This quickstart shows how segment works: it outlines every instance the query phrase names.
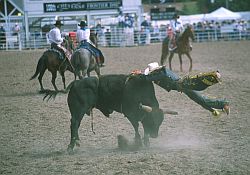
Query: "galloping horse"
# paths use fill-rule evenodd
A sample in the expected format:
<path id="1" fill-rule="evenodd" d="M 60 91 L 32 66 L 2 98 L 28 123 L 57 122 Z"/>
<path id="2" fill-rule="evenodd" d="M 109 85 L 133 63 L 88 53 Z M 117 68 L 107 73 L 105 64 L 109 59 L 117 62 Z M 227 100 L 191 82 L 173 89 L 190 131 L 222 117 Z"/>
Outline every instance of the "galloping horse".
<path id="1" fill-rule="evenodd" d="M 98 76 L 100 76 L 100 68 L 96 61 L 95 57 L 93 55 L 88 49 L 79 47 L 81 48 L 76 49 L 71 58 L 71 63 L 75 70 L 74 72 L 75 78 L 76 79 L 77 75 L 79 79 L 85 78 L 86 74 L 89 78 L 91 70 L 95 70 L 95 71 Z M 95 33 L 91 33 L 90 38 L 91 42 L 96 46 L 97 46 L 97 36 Z"/>
<path id="2" fill-rule="evenodd" d="M 172 51 L 169 51 L 169 37 L 167 37 L 163 40 L 162 47 L 161 64 L 162 65 L 164 64 L 169 53 L 170 52 L 169 61 L 169 67 L 171 71 L 172 69 L 171 62 L 174 55 L 176 53 L 178 54 L 180 62 L 180 68 L 181 72 L 183 71 L 182 64 L 182 55 L 185 54 L 186 54 L 190 61 L 190 64 L 189 71 L 192 71 L 192 59 L 190 55 L 190 53 L 192 49 L 190 46 L 189 39 L 190 37 L 193 41 L 194 39 L 194 34 L 192 29 L 191 26 L 187 26 L 183 33 L 180 35 L 177 41 L 177 47 L 176 49 Z"/>
<path id="3" fill-rule="evenodd" d="M 51 72 L 52 76 L 52 80 L 51 81 L 55 90 L 58 91 L 58 89 L 55 83 L 55 80 L 57 76 L 57 70 L 61 74 L 64 87 L 64 89 L 66 88 L 65 81 L 65 76 L 64 74 L 66 70 L 68 70 L 72 72 L 74 72 L 74 68 L 71 66 L 70 61 L 65 58 L 63 60 L 62 56 L 63 57 L 61 53 L 60 52 L 53 49 L 47 49 L 40 58 L 37 65 L 35 73 L 30 79 L 31 80 L 37 77 L 38 75 L 38 79 L 40 84 L 41 91 L 39 92 L 44 92 L 45 90 L 42 83 L 42 79 L 46 69 Z"/>

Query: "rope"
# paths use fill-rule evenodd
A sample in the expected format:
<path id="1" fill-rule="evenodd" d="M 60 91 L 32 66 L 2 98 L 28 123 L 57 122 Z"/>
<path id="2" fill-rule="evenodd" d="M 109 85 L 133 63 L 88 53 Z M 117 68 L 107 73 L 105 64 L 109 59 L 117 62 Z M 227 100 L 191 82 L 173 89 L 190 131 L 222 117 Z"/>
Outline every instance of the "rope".
<path id="1" fill-rule="evenodd" d="M 94 127 L 94 120 L 93 113 L 93 109 L 92 107 L 90 111 L 91 119 L 91 129 L 94 134 L 95 134 Z M 97 88 L 98 87 L 99 89 L 99 78 L 100 77 L 96 76 L 98 80 Z M 96 93 L 97 93 L 97 92 L 96 91 Z"/>
<path id="2" fill-rule="evenodd" d="M 93 111 L 93 107 L 90 111 L 91 119 L 91 128 L 93 133 L 95 134 L 94 128 L 94 124 Z"/>

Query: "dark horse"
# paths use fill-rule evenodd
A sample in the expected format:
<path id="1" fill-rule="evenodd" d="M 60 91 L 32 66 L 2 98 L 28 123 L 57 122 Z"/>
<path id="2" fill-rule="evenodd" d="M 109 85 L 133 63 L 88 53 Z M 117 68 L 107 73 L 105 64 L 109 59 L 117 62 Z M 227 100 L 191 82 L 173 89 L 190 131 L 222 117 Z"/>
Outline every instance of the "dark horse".
<path id="1" fill-rule="evenodd" d="M 71 63 L 75 70 L 74 72 L 75 76 L 75 80 L 78 75 L 79 80 L 85 77 L 87 75 L 89 78 L 91 70 L 92 72 L 94 69 L 96 73 L 99 77 L 100 75 L 100 68 L 96 61 L 95 57 L 93 55 L 88 49 L 84 48 L 77 48 L 72 55 L 71 59 Z M 97 36 L 96 34 L 91 32 L 90 39 L 92 43 L 96 46 L 97 46 Z"/>
<path id="2" fill-rule="evenodd" d="M 190 55 L 190 53 L 192 49 L 190 46 L 189 39 L 190 37 L 194 42 L 194 34 L 192 29 L 191 26 L 187 26 L 183 33 L 180 35 L 177 41 L 177 47 L 176 49 L 172 51 L 169 51 L 169 37 L 167 37 L 163 40 L 162 47 L 161 64 L 162 65 L 164 64 L 169 53 L 170 52 L 169 61 L 169 67 L 171 71 L 172 69 L 171 62 L 174 55 L 176 53 L 178 54 L 180 62 L 180 70 L 183 71 L 182 64 L 182 55 L 185 54 L 186 54 L 190 61 L 190 64 L 189 71 L 192 71 L 192 59 Z"/>
<path id="3" fill-rule="evenodd" d="M 66 70 L 68 70 L 72 72 L 74 72 L 74 70 L 70 63 L 70 61 L 65 58 L 63 60 L 60 52 L 53 49 L 47 49 L 40 58 L 37 65 L 35 73 L 30 79 L 31 80 L 37 77 L 38 75 L 38 79 L 40 84 L 41 92 L 44 92 L 45 90 L 42 83 L 42 79 L 46 69 L 51 72 L 52 76 L 52 80 L 51 81 L 55 90 L 58 91 L 58 89 L 55 83 L 55 80 L 57 76 L 57 70 L 61 74 L 64 87 L 64 89 L 66 88 L 65 81 L 65 76 L 64 74 Z M 64 44 L 67 46 L 67 43 Z"/>

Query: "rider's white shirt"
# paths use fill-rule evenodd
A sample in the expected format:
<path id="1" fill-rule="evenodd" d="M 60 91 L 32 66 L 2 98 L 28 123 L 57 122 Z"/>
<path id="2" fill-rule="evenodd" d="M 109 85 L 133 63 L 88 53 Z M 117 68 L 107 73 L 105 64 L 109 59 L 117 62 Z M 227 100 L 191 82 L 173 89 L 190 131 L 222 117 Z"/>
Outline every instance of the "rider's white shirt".
<path id="1" fill-rule="evenodd" d="M 175 20 L 172 20 L 171 23 L 171 27 L 174 33 L 178 31 L 178 32 L 182 32 L 184 28 L 183 25 L 182 21 L 179 19 Z"/>
<path id="2" fill-rule="evenodd" d="M 52 29 L 51 29 L 48 35 L 49 41 L 51 43 L 55 43 L 59 45 L 63 42 L 63 38 L 61 36 L 60 29 L 56 27 Z"/>
<path id="3" fill-rule="evenodd" d="M 87 40 L 85 41 L 90 42 L 90 29 L 86 28 L 84 30 L 82 29 L 78 29 L 76 34 L 76 38 L 79 43 L 84 40 Z"/>

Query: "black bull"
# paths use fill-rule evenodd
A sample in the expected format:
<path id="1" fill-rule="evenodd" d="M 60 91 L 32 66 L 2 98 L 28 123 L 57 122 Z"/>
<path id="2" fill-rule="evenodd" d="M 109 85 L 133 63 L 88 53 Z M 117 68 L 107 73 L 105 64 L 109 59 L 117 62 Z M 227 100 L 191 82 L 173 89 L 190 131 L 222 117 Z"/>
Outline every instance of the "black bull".
<path id="1" fill-rule="evenodd" d="M 136 144 L 141 145 L 141 137 L 138 132 L 139 122 L 141 122 L 144 130 L 144 144 L 149 146 L 149 137 L 156 138 L 158 135 L 159 128 L 163 120 L 164 115 L 163 111 L 159 108 L 159 104 L 156 98 L 153 82 L 168 91 L 173 90 L 180 91 L 186 94 L 191 99 L 206 109 L 212 112 L 216 109 L 222 109 L 228 102 L 223 99 L 211 99 L 204 96 L 197 92 L 203 90 L 210 86 L 219 82 L 218 77 L 217 78 L 218 72 L 205 73 L 190 77 L 186 77 L 182 79 L 172 72 L 164 67 L 161 68 L 146 76 L 141 74 L 139 75 L 104 75 L 99 77 L 90 77 L 73 81 L 67 88 L 67 92 L 69 89 L 68 99 L 67 99 L 69 108 L 71 115 L 71 140 L 67 150 L 72 151 L 75 145 L 79 146 L 79 140 L 78 129 L 82 119 L 85 114 L 90 115 L 93 108 L 97 108 L 107 117 L 114 111 L 122 113 L 126 116 L 133 126 L 135 131 L 135 140 Z M 44 98 L 49 97 L 48 100 L 53 96 L 55 97 L 58 92 L 47 92 Z"/>
<path id="2" fill-rule="evenodd" d="M 99 78 L 95 77 L 92 77 L 81 80 L 74 81 L 71 85 L 70 91 L 68 97 L 68 105 L 72 116 L 71 121 L 71 141 L 68 149 L 73 149 L 75 145 L 79 143 L 79 139 L 78 130 L 79 126 L 84 114 L 90 114 L 92 108 L 97 108 L 107 117 L 114 111 L 122 113 L 126 116 L 133 126 L 135 130 L 135 138 L 136 144 L 141 144 L 141 138 L 138 131 L 139 123 L 140 121 L 142 123 L 144 130 L 144 144 L 147 145 L 149 144 L 149 136 L 154 138 L 158 136 L 158 132 L 164 116 L 163 111 L 159 108 L 159 104 L 156 98 L 153 83 L 150 81 L 146 81 L 138 76 L 128 78 L 130 77 L 127 75 L 106 75 Z"/>

